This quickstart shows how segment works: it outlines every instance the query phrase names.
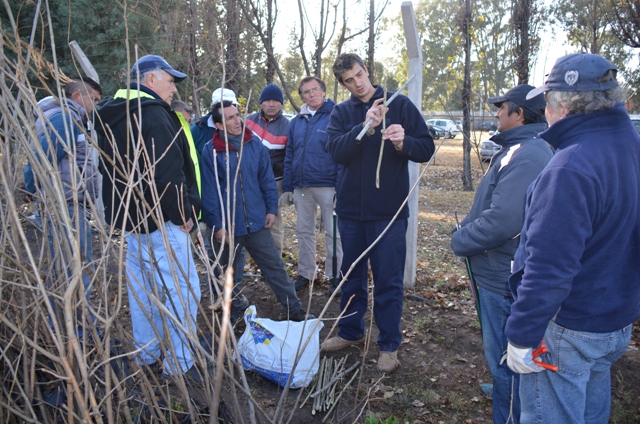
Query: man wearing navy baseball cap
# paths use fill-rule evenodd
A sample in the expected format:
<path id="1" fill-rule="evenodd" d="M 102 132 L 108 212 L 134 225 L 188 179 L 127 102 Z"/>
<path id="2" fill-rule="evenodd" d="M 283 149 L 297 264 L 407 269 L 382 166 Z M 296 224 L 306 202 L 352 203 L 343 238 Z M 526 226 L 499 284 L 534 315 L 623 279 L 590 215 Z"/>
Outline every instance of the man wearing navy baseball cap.
<path id="1" fill-rule="evenodd" d="M 491 140 L 503 147 L 492 158 L 491 163 L 477 190 L 472 208 L 461 224 L 460 228 L 452 234 L 451 246 L 457 256 L 468 257 L 478 286 L 484 350 L 493 381 L 493 385 L 482 385 L 481 390 L 486 393 L 492 390 L 492 413 L 494 423 L 518 422 L 520 410 L 518 391 L 518 375 L 511 372 L 507 365 L 499 363 L 507 344 L 504 330 L 513 300 L 508 285 L 508 279 L 511 272 L 511 262 L 516 251 L 523 222 L 527 188 L 547 164 L 553 155 L 551 148 L 538 134 L 547 128 L 544 112 L 546 104 L 542 94 L 527 100 L 526 96 L 534 87 L 524 84 L 511 89 L 501 96 L 489 98 L 487 102 L 497 107 L 497 115 L 499 133 L 492 136 Z M 510 414 L 514 421 L 509 421 Z"/>
<path id="2" fill-rule="evenodd" d="M 546 115 L 550 128 L 539 135 L 556 149 L 556 154 L 529 189 L 525 219 L 509 285 L 515 298 L 505 330 L 508 341 L 507 364 L 515 372 L 520 373 L 521 423 L 608 422 L 610 410 L 610 366 L 625 352 L 630 341 L 633 322 L 640 316 L 640 157 L 640 137 L 634 128 L 624 107 L 626 93 L 616 80 L 617 68 L 600 55 L 578 53 L 559 58 L 544 85 L 530 92 L 528 98 L 544 93 L 547 101 Z"/>
<path id="3" fill-rule="evenodd" d="M 183 80 L 186 76 L 169 65 L 163 57 L 148 55 L 139 59 L 131 69 L 131 83 L 129 88 L 118 90 L 113 97 L 99 108 L 96 127 L 104 157 L 102 163 L 105 219 L 112 227 L 121 229 L 127 243 L 126 264 L 130 313 L 137 361 L 142 366 L 148 366 L 169 376 L 186 374 L 198 380 L 198 369 L 194 365 L 190 340 L 197 338 L 196 315 L 200 298 L 200 284 L 191 251 L 189 232 L 197 220 L 201 204 L 196 175 L 186 134 L 189 128 L 185 120 L 183 125 L 175 112 L 169 107 L 176 90 L 175 83 Z"/>

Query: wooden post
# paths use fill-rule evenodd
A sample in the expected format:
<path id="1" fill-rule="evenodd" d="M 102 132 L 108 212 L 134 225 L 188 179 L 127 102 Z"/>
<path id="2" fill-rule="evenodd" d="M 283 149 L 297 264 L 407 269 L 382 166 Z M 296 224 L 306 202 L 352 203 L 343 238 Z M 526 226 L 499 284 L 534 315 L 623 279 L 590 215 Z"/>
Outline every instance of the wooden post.
<path id="1" fill-rule="evenodd" d="M 69 44 L 72 53 L 75 58 L 80 64 L 87 76 L 99 84 L 100 80 L 99 75 L 76 41 L 72 39 Z M 98 195 L 95 201 L 95 214 L 93 218 L 101 221 L 102 224 L 105 224 L 104 213 L 104 205 L 102 199 L 102 175 L 98 173 Z M 96 145 L 97 145 L 97 136 L 95 131 L 93 118 L 89 122 L 89 133 Z M 98 165 L 100 160 L 99 153 L 97 148 L 92 148 L 92 157 L 95 164 Z"/>
<path id="2" fill-rule="evenodd" d="M 421 102 L 422 98 L 422 77 L 423 73 L 422 68 L 423 64 L 422 53 L 412 2 L 406 1 L 401 4 L 401 11 L 403 20 L 407 51 L 409 60 L 408 76 L 413 74 L 417 75 L 410 83 L 408 87 L 408 97 L 421 112 L 422 110 Z M 408 206 L 410 214 L 406 236 L 407 250 L 404 278 L 404 285 L 405 289 L 411 289 L 415 286 L 416 272 L 417 246 L 418 220 L 418 191 L 416 190 L 411 196 L 408 202 Z M 409 162 L 409 170 L 410 188 L 417 180 L 419 175 L 420 167 L 418 163 L 413 162 Z"/>

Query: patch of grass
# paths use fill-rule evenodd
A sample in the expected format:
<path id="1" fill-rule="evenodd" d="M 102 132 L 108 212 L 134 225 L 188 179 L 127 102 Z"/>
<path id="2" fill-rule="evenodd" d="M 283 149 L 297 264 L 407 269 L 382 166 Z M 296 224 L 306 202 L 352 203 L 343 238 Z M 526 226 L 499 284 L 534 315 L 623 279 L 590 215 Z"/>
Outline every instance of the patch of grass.
<path id="1" fill-rule="evenodd" d="M 426 315 L 420 315 L 415 318 L 413 322 L 415 331 L 425 334 L 428 330 L 428 327 L 432 324 L 432 320 L 430 316 Z"/>
<path id="2" fill-rule="evenodd" d="M 634 411 L 634 401 L 630 385 L 625 383 L 624 376 L 619 371 L 614 377 L 618 388 L 614 396 L 612 396 L 610 419 L 610 423 L 615 424 L 630 424 L 638 422 L 638 411 Z"/>
<path id="3" fill-rule="evenodd" d="M 393 416 L 390 417 L 386 419 L 383 419 L 378 417 L 372 412 L 371 411 L 369 417 L 365 419 L 364 424 L 400 424 L 398 420 Z"/>

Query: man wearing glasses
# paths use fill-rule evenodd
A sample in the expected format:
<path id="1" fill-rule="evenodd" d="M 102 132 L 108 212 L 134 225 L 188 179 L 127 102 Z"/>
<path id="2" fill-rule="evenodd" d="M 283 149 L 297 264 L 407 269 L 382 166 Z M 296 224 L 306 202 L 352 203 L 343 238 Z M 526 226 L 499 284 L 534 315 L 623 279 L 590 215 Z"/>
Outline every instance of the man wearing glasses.
<path id="1" fill-rule="evenodd" d="M 334 233 L 332 212 L 339 167 L 331 158 L 326 148 L 327 138 L 326 130 L 330 116 L 335 104 L 332 100 L 325 97 L 326 85 L 321 79 L 311 76 L 301 79 L 298 90 L 304 102 L 299 113 L 291 122 L 284 165 L 284 174 L 282 186 L 283 193 L 279 202 L 279 206 L 295 204 L 297 214 L 296 233 L 298 240 L 298 277 L 295 285 L 297 290 L 302 290 L 316 275 L 316 239 L 315 234 L 317 209 L 319 205 L 325 232 L 326 259 L 325 276 L 333 276 L 333 264 L 330 258 L 333 256 L 333 239 Z M 336 245 L 337 267 L 339 270 L 342 257 L 342 247 L 338 234 Z"/>

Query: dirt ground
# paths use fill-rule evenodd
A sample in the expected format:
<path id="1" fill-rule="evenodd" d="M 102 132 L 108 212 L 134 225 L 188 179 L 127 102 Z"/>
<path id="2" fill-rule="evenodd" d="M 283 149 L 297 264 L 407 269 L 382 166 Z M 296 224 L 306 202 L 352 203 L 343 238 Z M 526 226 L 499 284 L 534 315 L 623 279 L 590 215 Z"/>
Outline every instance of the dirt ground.
<path id="1" fill-rule="evenodd" d="M 299 404 L 308 396 L 308 389 L 289 391 L 285 406 L 295 409 L 291 423 L 318 423 L 385 422 L 434 423 L 491 423 L 491 400 L 480 393 L 479 384 L 492 382 L 482 350 L 482 342 L 477 315 L 470 297 L 464 265 L 454 256 L 449 246 L 450 232 L 455 223 L 454 212 L 462 219 L 472 204 L 474 193 L 462 191 L 461 171 L 451 168 L 449 162 L 458 163 L 461 140 L 445 141 L 436 162 L 422 178 L 419 199 L 419 216 L 416 287 L 406 291 L 402 322 L 403 342 L 399 351 L 401 366 L 393 375 L 385 376 L 377 370 L 375 364 L 379 351 L 375 342 L 377 335 L 376 325 L 372 326 L 369 349 L 353 347 L 327 356 L 337 359 L 347 355 L 346 366 L 352 366 L 358 359 L 363 362 L 362 372 L 348 387 L 331 413 L 317 411 L 313 413 L 309 402 L 299 409 Z M 640 328 L 636 323 L 630 349 L 612 368 L 613 401 L 611 423 L 640 423 L 640 355 L 638 351 Z M 266 284 L 255 278 L 245 278 L 246 295 L 257 307 L 260 316 L 278 319 L 285 317 Z M 273 416 L 283 389 L 249 371 L 250 386 L 267 414 Z M 295 211 L 291 208 L 285 212 L 285 243 L 284 254 L 287 267 L 293 278 L 297 276 L 295 259 L 297 252 L 295 233 Z M 327 291 L 328 281 L 317 281 L 311 294 L 309 289 L 299 292 L 302 302 L 310 305 L 310 311 L 318 316 L 328 299 Z M 321 233 L 318 232 L 318 256 L 321 278 L 325 260 Z M 339 299 L 334 299 L 324 318 L 336 317 L 339 312 Z M 333 321 L 326 321 L 321 334 L 321 341 L 329 334 Z M 479 182 L 482 172 L 477 166 L 474 170 L 474 185 Z M 249 262 L 245 272 L 253 274 L 259 273 Z"/>

